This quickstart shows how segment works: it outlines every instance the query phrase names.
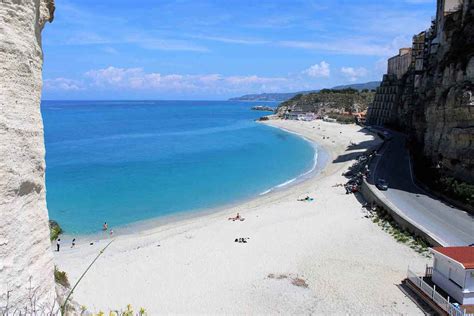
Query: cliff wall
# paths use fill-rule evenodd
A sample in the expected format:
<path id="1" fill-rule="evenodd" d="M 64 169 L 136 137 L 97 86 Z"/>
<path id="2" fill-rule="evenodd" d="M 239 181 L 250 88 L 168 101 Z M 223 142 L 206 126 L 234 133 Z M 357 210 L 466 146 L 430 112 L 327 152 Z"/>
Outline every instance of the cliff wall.
<path id="1" fill-rule="evenodd" d="M 425 62 L 425 70 L 421 75 L 419 87 L 416 87 L 413 96 L 402 108 L 407 109 L 409 118 L 405 120 L 402 114 L 400 124 L 409 131 L 418 144 L 422 144 L 423 155 L 429 159 L 433 165 L 439 165 L 452 176 L 474 184 L 474 8 L 471 1 L 466 0 L 464 9 L 446 16 L 442 26 L 442 32 L 435 40 L 442 42 L 435 51 L 428 56 Z M 410 89 L 412 84 L 406 86 L 405 91 Z"/>
<path id="2" fill-rule="evenodd" d="M 462 11 L 451 15 L 446 19 L 445 30 L 445 35 L 447 39 L 447 44 L 441 47 L 430 63 L 429 71 L 432 75 L 423 77 L 421 92 L 422 101 L 425 105 L 425 112 L 426 128 L 424 142 L 424 154 L 434 159 L 450 170 L 455 177 L 474 183 L 474 49 L 474 9 L 471 5 L 463 21 Z"/>
<path id="3" fill-rule="evenodd" d="M 311 112 L 319 114 L 349 111 L 356 112 L 365 111 L 369 105 L 373 100 L 375 93 L 367 90 L 363 91 L 359 91 L 352 89 L 338 90 L 328 89 L 324 89 L 318 92 L 305 94 L 300 94 L 280 104 L 277 109 L 277 115 L 281 117 L 288 111 L 294 111 Z"/>
<path id="4" fill-rule="evenodd" d="M 42 71 L 43 55 L 41 45 L 41 32 L 45 23 L 53 19 L 54 5 L 53 0 L 0 0 L 0 7 L 0 309 L 5 307 L 7 303 L 11 306 L 26 306 L 33 300 L 37 306 L 53 303 L 55 298 L 54 267 L 49 236 L 48 217 L 45 196 L 45 154 L 42 119 L 40 112 L 40 101 L 42 85 Z"/>
<path id="5" fill-rule="evenodd" d="M 473 0 L 459 0 L 455 7 L 452 1 L 438 0 L 437 18 L 430 29 L 414 36 L 412 51 L 412 62 L 407 72 L 392 85 L 396 94 L 390 103 L 381 92 L 382 102 L 375 102 L 370 106 L 367 119 L 370 124 L 386 125 L 400 129 L 410 136 L 412 151 L 417 161 L 425 165 L 426 170 L 438 169 L 437 173 L 474 184 L 474 7 Z M 382 86 L 390 83 L 384 79 Z M 449 11 L 444 9 L 447 2 Z M 381 99 L 376 95 L 376 101 Z"/>

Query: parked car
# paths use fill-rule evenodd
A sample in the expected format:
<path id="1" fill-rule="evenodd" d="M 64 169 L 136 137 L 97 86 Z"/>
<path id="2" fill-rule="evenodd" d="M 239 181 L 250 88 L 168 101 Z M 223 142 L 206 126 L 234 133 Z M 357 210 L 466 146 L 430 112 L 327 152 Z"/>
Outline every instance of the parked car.
<path id="1" fill-rule="evenodd" d="M 378 189 L 383 191 L 388 190 L 388 184 L 386 180 L 382 179 L 378 179 L 377 184 L 376 182 L 376 186 Z"/>

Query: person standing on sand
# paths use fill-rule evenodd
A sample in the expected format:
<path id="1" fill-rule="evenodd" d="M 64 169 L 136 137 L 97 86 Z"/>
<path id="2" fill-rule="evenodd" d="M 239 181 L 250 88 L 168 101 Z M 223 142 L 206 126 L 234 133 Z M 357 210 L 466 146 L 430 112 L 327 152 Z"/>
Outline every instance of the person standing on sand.
<path id="1" fill-rule="evenodd" d="M 74 248 L 75 247 L 75 243 L 76 239 L 74 238 L 73 238 L 71 246 L 71 248 Z"/>
<path id="2" fill-rule="evenodd" d="M 57 250 L 58 253 L 60 250 L 60 241 L 61 241 L 59 237 L 56 242 Z"/>

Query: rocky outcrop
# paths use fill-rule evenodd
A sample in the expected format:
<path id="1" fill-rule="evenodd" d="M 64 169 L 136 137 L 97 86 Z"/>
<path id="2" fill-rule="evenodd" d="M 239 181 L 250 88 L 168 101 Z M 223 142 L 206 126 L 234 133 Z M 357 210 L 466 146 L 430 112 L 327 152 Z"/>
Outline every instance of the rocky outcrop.
<path id="1" fill-rule="evenodd" d="M 395 94 L 391 102 L 382 102 L 379 110 L 376 102 L 369 108 L 368 122 L 398 128 L 410 135 L 412 152 L 418 162 L 429 172 L 435 168 L 440 174 L 474 184 L 474 7 L 473 0 L 463 0 L 461 6 L 445 11 L 445 0 L 438 0 L 438 8 L 437 17 L 430 29 L 415 36 L 412 49 L 412 63 L 407 73 L 393 83 Z M 389 113 L 387 118 L 384 118 L 384 113 Z"/>
<path id="2" fill-rule="evenodd" d="M 360 112 L 365 111 L 374 98 L 375 92 L 366 90 L 360 91 L 353 89 L 336 90 L 330 89 L 324 89 L 318 92 L 305 94 L 300 94 L 287 101 L 281 103 L 278 107 L 276 113 L 279 117 L 283 117 L 288 111 L 299 112 L 310 112 L 322 115 L 326 113 Z"/>
<path id="3" fill-rule="evenodd" d="M 48 217 L 45 196 L 45 154 L 42 119 L 40 112 L 40 100 L 42 85 L 42 71 L 43 55 L 41 45 L 41 32 L 45 23 L 53 20 L 54 4 L 53 0 L 0 0 L 0 11 L 0 198 L 0 310 L 8 304 L 15 307 L 29 306 L 33 303 L 37 308 L 55 301 L 55 293 L 53 257 L 49 237 Z"/>
<path id="4" fill-rule="evenodd" d="M 420 78 L 420 84 L 412 98 L 405 106 L 408 110 L 408 120 L 400 119 L 400 125 L 408 130 L 423 150 L 423 155 L 434 165 L 440 166 L 451 175 L 457 178 L 474 184 L 474 38 L 474 8 L 471 0 L 465 0 L 463 9 L 445 16 L 442 27 L 443 32 L 434 39 L 441 42 L 436 50 L 427 56 L 425 63 L 425 69 Z"/>

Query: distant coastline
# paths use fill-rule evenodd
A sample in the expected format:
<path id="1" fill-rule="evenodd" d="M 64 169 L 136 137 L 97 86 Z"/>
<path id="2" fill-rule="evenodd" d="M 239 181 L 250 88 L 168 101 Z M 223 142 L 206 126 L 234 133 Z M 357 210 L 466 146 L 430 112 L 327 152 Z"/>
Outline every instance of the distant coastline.
<path id="1" fill-rule="evenodd" d="M 305 94 L 317 92 L 320 90 L 307 90 L 309 91 L 304 91 L 285 93 L 271 93 L 249 94 L 238 97 L 230 98 L 229 101 L 247 101 L 270 102 L 281 102 L 286 101 L 294 97 L 299 94 Z M 375 89 L 380 85 L 380 81 L 373 81 L 371 82 L 354 84 L 335 86 L 330 89 L 336 90 L 349 89 L 349 88 L 361 91 L 362 90 L 366 89 L 370 90 Z"/>

